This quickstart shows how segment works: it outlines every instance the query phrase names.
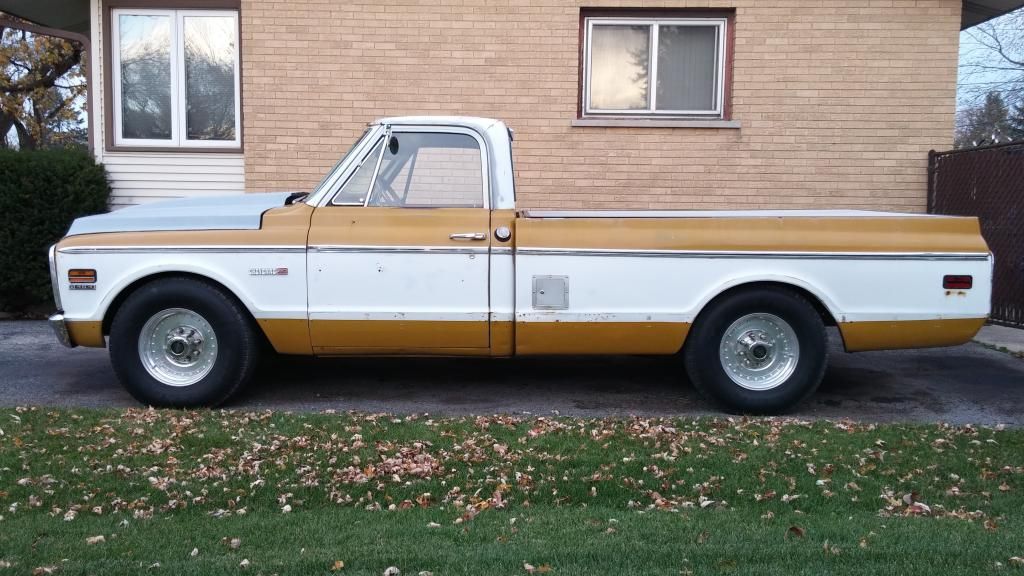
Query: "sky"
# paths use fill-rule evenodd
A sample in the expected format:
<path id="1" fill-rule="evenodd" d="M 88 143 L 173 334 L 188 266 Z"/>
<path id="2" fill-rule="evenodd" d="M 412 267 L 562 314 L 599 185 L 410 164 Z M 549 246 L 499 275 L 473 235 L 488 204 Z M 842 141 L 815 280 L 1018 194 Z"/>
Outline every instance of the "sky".
<path id="1" fill-rule="evenodd" d="M 1000 79 L 1000 73 L 992 72 L 984 76 L 975 75 L 971 78 L 967 78 L 962 65 L 959 72 L 958 83 L 957 104 L 959 109 L 974 103 L 974 96 L 968 93 L 972 82 L 989 82 Z M 972 53 L 979 54 L 984 54 L 984 48 L 971 37 L 970 29 L 961 31 L 959 53 L 961 65 Z M 1011 18 L 1024 12 L 1024 7 L 1016 11 L 989 21 L 994 24 L 1009 22 Z M 997 62 L 995 56 L 991 56 L 993 65 Z"/>

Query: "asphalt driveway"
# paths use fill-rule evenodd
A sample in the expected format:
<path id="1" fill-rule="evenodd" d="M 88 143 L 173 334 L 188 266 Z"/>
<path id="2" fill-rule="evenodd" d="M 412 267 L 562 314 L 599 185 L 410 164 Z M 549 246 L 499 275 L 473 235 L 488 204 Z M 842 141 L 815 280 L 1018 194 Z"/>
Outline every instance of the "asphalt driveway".
<path id="1" fill-rule="evenodd" d="M 668 357 L 581 357 L 573 358 L 497 359 L 327 359 L 279 358 L 267 363 L 258 380 L 229 406 L 241 409 L 346 410 L 456 414 L 522 413 L 591 416 L 638 414 L 647 415 L 695 415 L 716 413 L 687 382 L 677 358 Z M 871 421 L 941 421 L 957 423 L 1024 425 L 1024 360 L 974 344 L 942 349 L 845 354 L 837 344 L 838 333 L 832 332 L 832 354 L 824 382 L 817 393 L 792 414 L 810 418 L 848 418 Z M 136 402 L 118 385 L 105 349 L 61 348 L 44 322 L 30 321 L 0 321 L 0 405 L 82 406 L 87 407 L 136 406 Z"/>

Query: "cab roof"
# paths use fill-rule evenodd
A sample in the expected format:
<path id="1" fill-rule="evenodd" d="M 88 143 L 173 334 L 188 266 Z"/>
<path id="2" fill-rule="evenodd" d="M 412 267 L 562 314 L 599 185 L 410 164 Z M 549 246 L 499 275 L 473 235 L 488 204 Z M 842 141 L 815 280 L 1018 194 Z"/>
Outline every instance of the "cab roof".
<path id="1" fill-rule="evenodd" d="M 474 129 L 480 133 L 484 133 L 497 126 L 504 127 L 504 123 L 500 120 L 488 118 L 467 116 L 405 116 L 387 117 L 376 120 L 373 124 L 396 125 L 445 126 L 465 126 Z"/>

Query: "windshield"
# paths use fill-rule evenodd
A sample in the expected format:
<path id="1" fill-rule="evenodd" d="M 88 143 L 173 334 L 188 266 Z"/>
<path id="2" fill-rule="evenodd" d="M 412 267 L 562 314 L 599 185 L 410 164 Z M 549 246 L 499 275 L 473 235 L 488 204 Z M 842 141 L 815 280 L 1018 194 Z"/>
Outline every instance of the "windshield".
<path id="1" fill-rule="evenodd" d="M 325 175 L 313 190 L 310 197 L 318 196 L 321 191 L 327 186 L 331 185 L 335 179 L 339 167 L 345 163 L 345 162 L 367 137 L 373 127 L 369 125 L 360 137 L 349 149 L 346 153 Z"/>

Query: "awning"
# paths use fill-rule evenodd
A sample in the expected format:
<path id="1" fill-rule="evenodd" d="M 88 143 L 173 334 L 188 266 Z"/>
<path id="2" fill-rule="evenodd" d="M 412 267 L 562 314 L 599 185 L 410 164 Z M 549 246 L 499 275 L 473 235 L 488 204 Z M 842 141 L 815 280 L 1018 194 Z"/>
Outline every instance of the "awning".
<path id="1" fill-rule="evenodd" d="M 90 32 L 90 0 L 0 0 L 0 11 L 27 20 L 40 26 L 73 32 L 89 36 Z"/>
<path id="2" fill-rule="evenodd" d="M 75 32 L 88 35 L 89 31 L 90 4 L 89 0 L 0 0 L 0 11 L 20 17 L 42 26 Z M 961 30 L 976 25 L 1024 6 L 1024 0 L 964 0 L 962 5 Z"/>
<path id="3" fill-rule="evenodd" d="M 1005 14 L 1024 6 L 1024 0 L 964 0 L 962 5 L 961 26 L 961 30 L 968 28 Z"/>

